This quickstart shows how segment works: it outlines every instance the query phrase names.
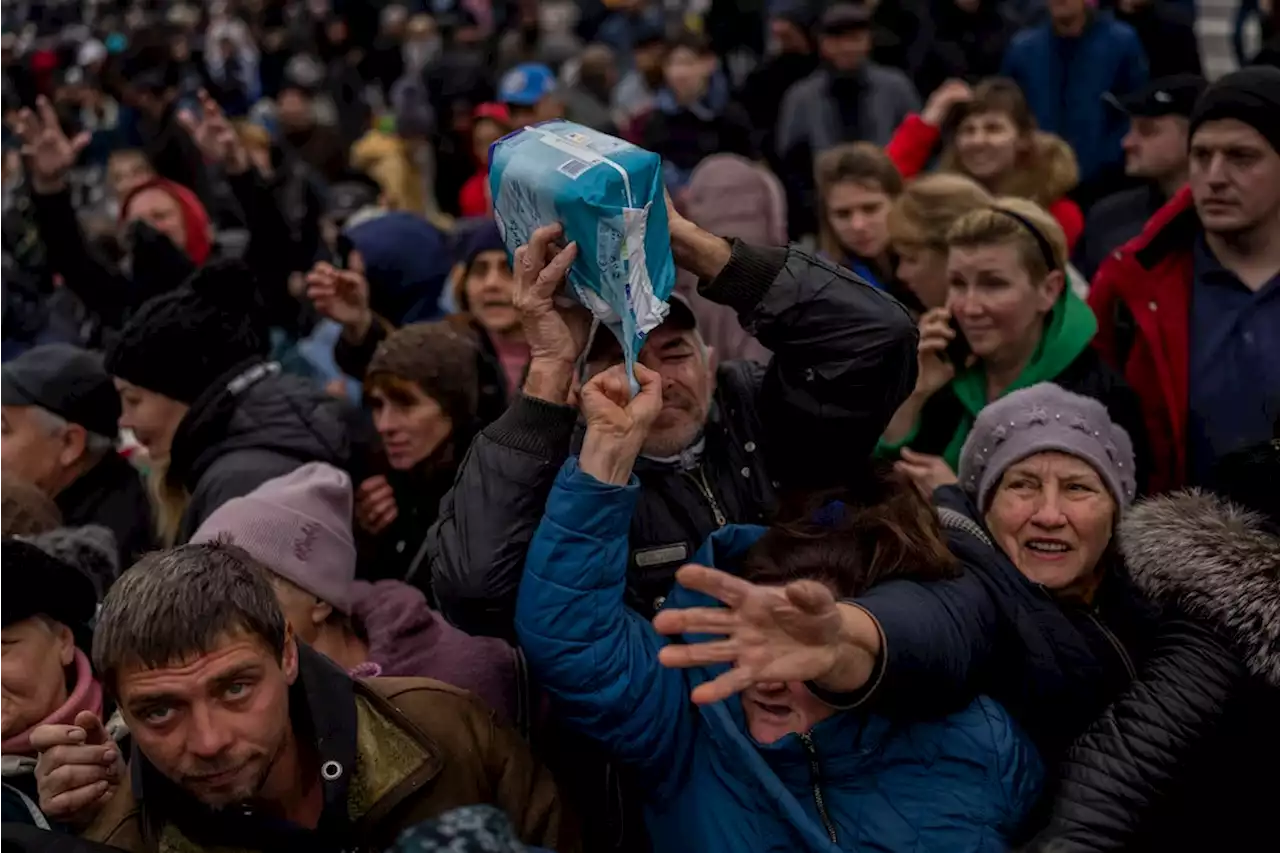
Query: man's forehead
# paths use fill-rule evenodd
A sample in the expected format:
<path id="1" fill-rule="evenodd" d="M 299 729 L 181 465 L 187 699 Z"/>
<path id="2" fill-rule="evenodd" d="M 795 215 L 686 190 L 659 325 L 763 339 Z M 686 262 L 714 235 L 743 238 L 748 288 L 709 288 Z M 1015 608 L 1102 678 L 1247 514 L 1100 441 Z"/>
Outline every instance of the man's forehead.
<path id="1" fill-rule="evenodd" d="M 1267 149 L 1271 148 L 1264 136 L 1256 129 L 1237 119 L 1224 118 L 1206 121 L 1195 130 L 1191 142 L 1192 146 L 1207 147 L 1247 146 Z"/>
<path id="2" fill-rule="evenodd" d="M 231 635 L 223 635 L 207 651 L 182 654 L 160 666 L 151 666 L 141 660 L 136 659 L 126 662 L 120 669 L 116 681 L 121 698 L 126 700 L 138 694 L 157 693 L 178 693 L 196 689 L 209 682 L 248 665 L 270 663 L 273 657 L 263 641 L 241 632 Z"/>

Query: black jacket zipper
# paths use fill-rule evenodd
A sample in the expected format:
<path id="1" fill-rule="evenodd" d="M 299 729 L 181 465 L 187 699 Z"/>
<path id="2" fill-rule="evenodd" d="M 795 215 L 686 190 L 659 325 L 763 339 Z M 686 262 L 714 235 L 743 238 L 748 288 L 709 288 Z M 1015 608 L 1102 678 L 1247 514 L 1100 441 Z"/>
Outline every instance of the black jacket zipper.
<path id="1" fill-rule="evenodd" d="M 1136 667 L 1120 639 L 1109 629 L 1102 622 L 1095 614 L 1092 609 L 1086 609 L 1085 613 L 1090 618 L 1117 653 L 1126 669 L 1130 680 L 1136 678 Z"/>
<path id="2" fill-rule="evenodd" d="M 705 473 L 705 468 L 699 463 L 695 473 L 686 472 L 686 476 L 688 476 L 708 503 L 713 514 L 718 527 L 724 527 L 727 523 L 727 519 L 713 493 Z"/>
<path id="3" fill-rule="evenodd" d="M 821 821 L 832 843 L 838 843 L 836 829 L 827 811 L 821 785 L 821 775 L 818 754 L 812 739 L 808 734 L 802 733 L 798 735 L 809 757 L 814 802 Z"/>

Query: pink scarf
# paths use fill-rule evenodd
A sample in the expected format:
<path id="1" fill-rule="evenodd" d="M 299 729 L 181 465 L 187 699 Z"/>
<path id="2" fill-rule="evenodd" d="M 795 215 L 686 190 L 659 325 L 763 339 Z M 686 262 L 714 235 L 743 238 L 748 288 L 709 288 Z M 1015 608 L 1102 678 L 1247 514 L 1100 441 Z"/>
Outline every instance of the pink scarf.
<path id="1" fill-rule="evenodd" d="M 74 661 L 75 673 L 75 685 L 66 702 L 37 725 L 54 724 L 74 725 L 75 716 L 82 711 L 91 711 L 101 718 L 103 707 L 103 697 L 101 685 L 93 676 L 88 658 L 81 650 L 76 648 Z M 5 754 L 29 755 L 33 752 L 30 742 L 31 728 L 24 732 L 6 739 L 0 745 L 0 750 Z"/>

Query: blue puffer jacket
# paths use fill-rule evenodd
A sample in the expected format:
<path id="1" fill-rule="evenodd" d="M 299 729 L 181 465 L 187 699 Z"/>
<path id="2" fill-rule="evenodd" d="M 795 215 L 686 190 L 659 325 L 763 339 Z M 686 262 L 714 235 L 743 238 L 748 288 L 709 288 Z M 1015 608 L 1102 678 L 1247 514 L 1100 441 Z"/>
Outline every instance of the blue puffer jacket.
<path id="1" fill-rule="evenodd" d="M 629 523 L 640 489 L 635 477 L 627 487 L 609 486 L 582 472 L 573 457 L 562 468 L 529 551 L 518 600 L 516 628 L 532 671 L 552 696 L 559 715 L 640 773 L 649 831 L 655 851 L 713 853 L 820 851 L 1001 851 L 1038 794 L 1043 772 L 1035 749 L 996 702 L 981 697 L 964 710 L 934 722 L 905 723 L 851 712 L 839 712 L 804 735 L 791 734 L 770 745 L 760 745 L 748 733 L 739 699 L 697 708 L 688 698 L 693 686 L 724 672 L 724 666 L 684 671 L 663 668 L 656 657 L 666 640 L 623 604 Z M 762 527 L 734 525 L 716 532 L 695 558 L 700 563 L 730 565 L 764 532 Z M 676 586 L 668 605 L 713 605 L 706 597 Z"/>
<path id="2" fill-rule="evenodd" d="M 1126 115 L 1103 99 L 1109 94 L 1119 98 L 1146 84 L 1149 75 L 1145 52 L 1135 30 L 1105 13 L 1097 13 L 1078 39 L 1058 38 L 1049 21 L 1023 30 L 1016 35 L 1005 53 L 1002 73 L 1019 84 L 1041 129 L 1062 136 L 1075 152 L 1082 182 L 1095 177 L 1099 171 L 1122 163 L 1121 139 L 1129 127 Z"/>

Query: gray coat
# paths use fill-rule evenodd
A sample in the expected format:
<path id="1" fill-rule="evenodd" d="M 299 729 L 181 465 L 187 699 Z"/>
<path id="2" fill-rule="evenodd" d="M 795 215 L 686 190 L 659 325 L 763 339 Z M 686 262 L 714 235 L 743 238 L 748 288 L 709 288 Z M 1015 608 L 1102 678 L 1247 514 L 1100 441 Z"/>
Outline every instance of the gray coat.
<path id="1" fill-rule="evenodd" d="M 861 140 L 842 139 L 838 109 L 831 94 L 829 73 L 824 69 L 820 69 L 791 87 L 784 97 L 780 111 L 777 135 L 777 151 L 784 153 L 804 144 L 815 154 L 844 142 L 868 141 L 880 146 L 886 145 L 897 127 L 908 115 L 921 109 L 920 98 L 912 82 L 902 71 L 868 62 L 862 72 L 865 83 L 863 100 L 860 111 Z"/>

